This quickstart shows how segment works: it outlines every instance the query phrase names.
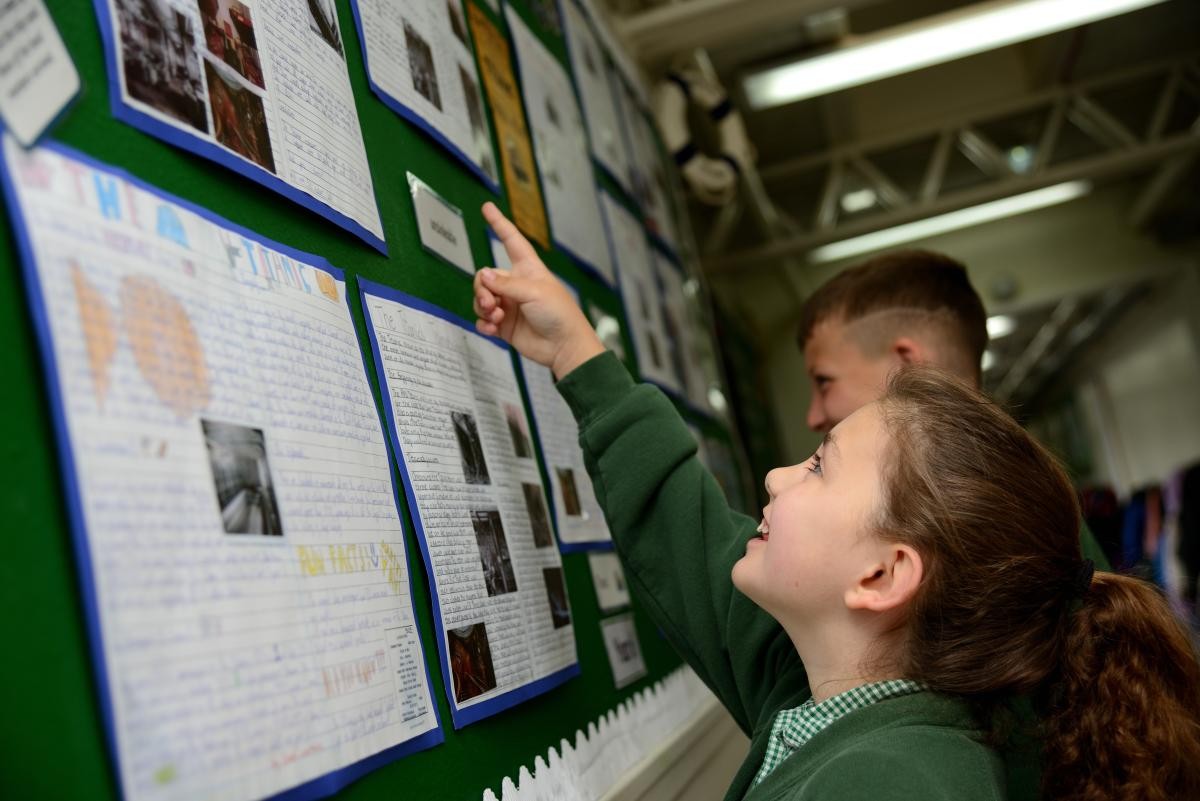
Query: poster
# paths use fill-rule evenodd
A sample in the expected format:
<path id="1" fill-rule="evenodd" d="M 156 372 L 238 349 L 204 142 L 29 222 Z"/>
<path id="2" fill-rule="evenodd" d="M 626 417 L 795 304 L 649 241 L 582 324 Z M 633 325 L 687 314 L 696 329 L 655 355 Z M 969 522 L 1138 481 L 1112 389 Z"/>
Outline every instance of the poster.
<path id="1" fill-rule="evenodd" d="M 383 429 L 365 371 L 340 272 L 322 259 L 273 243 L 55 144 L 25 152 L 4 138 L 4 186 L 22 255 L 32 314 L 47 373 L 85 611 L 101 693 L 102 716 L 115 752 L 122 796 L 131 801 L 202 797 L 247 801 L 290 791 L 305 799 L 331 793 L 374 767 L 442 740 L 415 619 L 402 527 Z"/>
<path id="2" fill-rule="evenodd" d="M 498 191 L 498 173 L 465 16 L 461 0 L 408 0 L 402 4 L 377 0 L 352 0 L 370 86 L 387 106 L 427 132 L 463 162 L 493 191 Z"/>
<path id="3" fill-rule="evenodd" d="M 672 344 L 662 313 L 661 291 L 658 285 L 651 249 L 638 218 L 606 192 L 601 192 L 601 201 L 614 253 L 618 254 L 618 282 L 637 361 L 640 376 L 676 393 L 682 392 L 671 359 Z"/>
<path id="4" fill-rule="evenodd" d="M 509 47 L 503 34 L 481 9 L 473 3 L 468 3 L 469 25 L 476 44 L 483 84 L 492 110 L 501 151 L 500 158 L 513 222 L 528 238 L 546 248 L 550 246 L 546 215 L 518 87 L 512 71 Z"/>
<path id="5" fill-rule="evenodd" d="M 579 672 L 570 608 L 561 558 L 556 548 L 532 436 L 507 344 L 476 333 L 472 324 L 424 301 L 360 279 L 364 309 L 391 432 L 432 588 L 440 658 L 455 728 L 463 727 L 555 687 Z"/>
<path id="6" fill-rule="evenodd" d="M 627 193 L 632 192 L 630 162 L 625 139 L 614 97 L 609 68 L 602 48 L 583 10 L 572 0 L 563 0 L 561 5 L 573 75 L 583 109 L 591 151 L 594 158 Z"/>
<path id="7" fill-rule="evenodd" d="M 552 237 L 559 247 L 610 284 L 613 279 L 612 266 L 603 231 L 593 171 L 582 117 L 567 71 L 534 34 L 511 5 L 505 5 L 506 16 L 516 52 L 523 97 L 534 144 Z"/>
<path id="8" fill-rule="evenodd" d="M 94 0 L 106 53 L 113 113 L 117 118 L 177 146 L 198 153 L 272 189 L 360 237 L 382 252 L 387 252 L 362 135 L 345 62 L 345 50 L 334 0 Z"/>
<path id="9" fill-rule="evenodd" d="M 613 74 L 615 94 L 626 129 L 626 135 L 631 152 L 633 195 L 642 212 L 647 229 L 673 253 L 679 253 L 679 237 L 669 197 L 667 166 L 661 154 L 653 127 L 626 84 Z"/>

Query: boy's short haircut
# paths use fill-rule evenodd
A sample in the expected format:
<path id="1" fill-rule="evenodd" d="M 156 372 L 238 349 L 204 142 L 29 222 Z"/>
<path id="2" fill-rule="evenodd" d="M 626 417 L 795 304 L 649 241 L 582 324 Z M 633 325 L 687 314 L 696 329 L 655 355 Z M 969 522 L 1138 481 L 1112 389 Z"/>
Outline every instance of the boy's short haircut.
<path id="1" fill-rule="evenodd" d="M 882 255 L 842 272 L 824 284 L 806 300 L 801 312 L 797 340 L 803 350 L 815 326 L 826 319 L 837 319 L 847 324 L 863 321 L 872 323 L 863 326 L 864 350 L 870 350 L 869 340 L 882 341 L 882 335 L 897 336 L 917 326 L 935 329 L 944 348 L 955 351 L 965 362 L 961 365 L 942 365 L 968 370 L 977 379 L 982 355 L 987 345 L 986 314 L 981 300 L 970 283 L 963 265 L 942 254 L 920 250 L 903 250 Z"/>

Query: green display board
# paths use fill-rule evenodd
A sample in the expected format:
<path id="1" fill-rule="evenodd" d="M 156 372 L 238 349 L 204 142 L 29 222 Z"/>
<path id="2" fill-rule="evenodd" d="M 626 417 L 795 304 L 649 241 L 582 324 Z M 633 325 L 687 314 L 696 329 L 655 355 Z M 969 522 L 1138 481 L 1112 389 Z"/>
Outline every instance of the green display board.
<path id="1" fill-rule="evenodd" d="M 11 227 L 0 226 L 3 290 L 0 294 L 0 331 L 7 382 L 0 433 L 5 538 L 0 563 L 0 638 L 4 653 L 0 687 L 0 796 L 16 799 L 106 799 L 120 797 L 116 774 L 105 736 L 72 548 L 44 378 Z M 417 295 L 463 317 L 471 317 L 470 277 L 421 249 L 406 175 L 410 170 L 465 213 L 476 264 L 489 264 L 491 248 L 477 208 L 488 199 L 508 208 L 453 157 L 382 104 L 369 89 L 349 3 L 337 2 L 345 53 L 390 254 L 387 258 L 330 222 L 235 173 L 131 128 L 112 117 L 100 33 L 92 4 L 83 0 L 51 0 L 49 8 L 83 79 L 83 92 L 51 137 L 278 242 L 322 256 L 347 273 L 348 291 L 356 295 L 359 276 Z M 452 731 L 433 634 L 429 586 L 405 507 L 410 572 L 427 663 L 446 736 L 445 744 L 386 765 L 344 789 L 338 797 L 348 799 L 434 798 L 475 799 L 548 749 L 681 663 L 647 618 L 634 608 L 649 674 L 618 693 L 609 670 L 586 554 L 566 554 L 564 561 L 582 675 L 539 697 L 459 731 Z M 623 321 L 620 297 L 560 253 L 547 252 L 546 263 L 577 288 L 584 301 Z M 556 55 L 566 63 L 563 40 L 547 28 L 544 3 L 540 11 L 518 7 Z M 729 437 L 718 423 L 697 416 L 694 422 L 711 436 Z M 361 343 L 367 341 L 360 307 L 351 303 Z M 601 176 L 599 182 L 627 203 L 617 186 Z M 503 30 L 504 22 L 483 2 L 482 6 Z M 368 358 L 368 370 L 379 403 L 378 385 Z"/>

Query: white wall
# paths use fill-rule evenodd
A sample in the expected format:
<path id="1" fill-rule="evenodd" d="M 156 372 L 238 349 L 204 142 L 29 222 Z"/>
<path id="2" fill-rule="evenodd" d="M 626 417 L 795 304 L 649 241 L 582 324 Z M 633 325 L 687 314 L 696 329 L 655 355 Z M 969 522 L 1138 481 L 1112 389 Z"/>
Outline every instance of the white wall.
<path id="1" fill-rule="evenodd" d="M 1097 466 L 1093 480 L 1111 484 L 1122 498 L 1141 485 L 1162 482 L 1178 469 L 1200 458 L 1200 269 L 1192 266 L 1161 282 L 1159 286 L 1118 321 L 1115 327 L 1096 339 L 1072 365 L 1064 383 L 1077 395 L 1084 413 Z"/>

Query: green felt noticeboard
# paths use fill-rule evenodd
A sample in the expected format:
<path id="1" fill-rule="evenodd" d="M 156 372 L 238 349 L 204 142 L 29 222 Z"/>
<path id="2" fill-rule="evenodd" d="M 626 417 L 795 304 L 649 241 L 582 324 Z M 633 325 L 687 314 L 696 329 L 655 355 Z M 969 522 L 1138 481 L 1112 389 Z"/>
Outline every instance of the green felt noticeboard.
<path id="1" fill-rule="evenodd" d="M 105 731 L 86 628 L 47 391 L 7 208 L 0 234 L 3 288 L 0 292 L 0 340 L 4 345 L 6 388 L 0 425 L 4 541 L 0 565 L 0 640 L 3 652 L 0 691 L 0 797 L 8 799 L 115 799 L 121 795 Z M 82 94 L 50 136 L 58 141 L 280 243 L 324 257 L 347 274 L 347 289 L 356 299 L 358 275 L 416 296 L 471 319 L 471 278 L 420 248 L 406 174 L 411 171 L 464 213 L 476 264 L 490 263 L 490 246 L 477 208 L 488 199 L 508 207 L 447 152 L 387 108 L 369 89 L 358 35 L 347 0 L 337 2 L 348 68 L 390 254 L 386 257 L 328 221 L 220 165 L 174 147 L 114 119 L 110 111 L 108 77 L 95 9 L 89 0 L 50 0 L 48 6 L 83 79 Z M 417 616 L 446 743 L 376 769 L 337 794 L 341 799 L 476 799 L 564 738 L 569 738 L 630 695 L 674 670 L 681 662 L 647 618 L 635 608 L 639 636 L 649 672 L 645 679 L 616 692 L 604 647 L 586 553 L 563 557 L 582 674 L 545 694 L 458 731 L 452 730 L 436 648 L 428 581 L 413 534 L 409 510 L 402 507 Z M 560 253 L 547 252 L 546 262 L 579 290 L 583 300 L 624 321 L 620 297 Z M 565 45 L 520 3 L 523 16 L 565 64 Z M 729 437 L 712 419 L 692 416 L 708 436 Z M 350 304 L 362 345 L 368 342 L 359 304 Z M 615 184 L 597 172 L 599 184 L 629 203 Z M 367 358 L 368 374 L 380 403 L 373 363 Z M 504 30 L 485 1 L 480 6 Z"/>

